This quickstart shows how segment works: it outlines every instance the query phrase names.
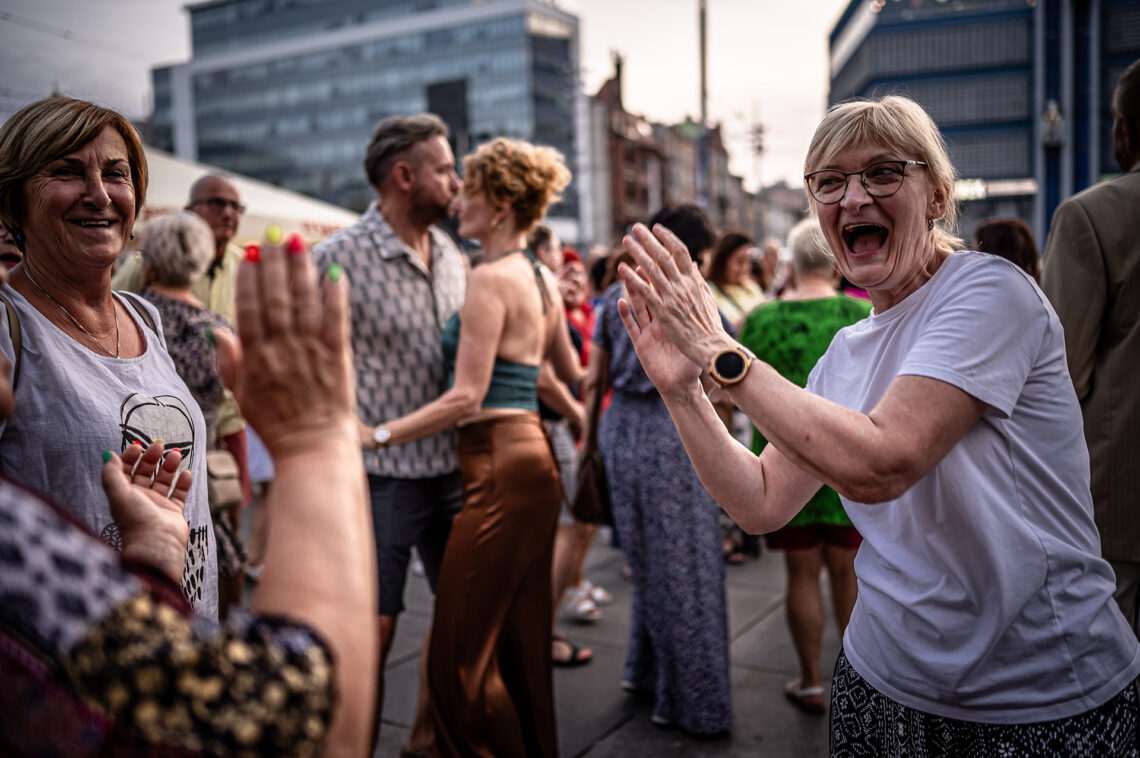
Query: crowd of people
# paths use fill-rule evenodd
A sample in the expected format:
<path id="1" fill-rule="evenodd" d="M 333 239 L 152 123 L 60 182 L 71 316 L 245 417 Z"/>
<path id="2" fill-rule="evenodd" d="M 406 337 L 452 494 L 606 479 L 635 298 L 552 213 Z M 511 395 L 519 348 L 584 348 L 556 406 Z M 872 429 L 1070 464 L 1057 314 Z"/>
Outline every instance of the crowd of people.
<path id="1" fill-rule="evenodd" d="M 574 519 L 581 442 L 596 439 L 606 471 L 614 543 L 622 550 L 630 585 L 629 643 L 613 684 L 652 702 L 651 722 L 701 737 L 729 736 L 734 728 L 726 575 L 753 534 L 784 556 L 786 620 L 800 671 L 782 690 L 793 708 L 829 716 L 831 755 L 1001 755 L 1140 756 L 1139 540 L 1124 502 L 1134 490 L 1133 395 L 1125 390 L 1137 329 L 1135 204 L 1140 197 L 1140 61 L 1122 74 L 1113 98 L 1115 154 L 1125 175 L 1061 204 L 1042 259 L 1026 224 L 1004 217 L 977 224 L 971 245 L 959 238 L 954 169 L 943 137 L 921 106 L 899 95 L 833 105 L 816 128 L 804 165 L 810 213 L 782 242 L 715 228 L 697 205 L 668 205 L 631 231 L 601 265 L 564 246 L 543 217 L 572 179 L 562 154 L 506 136 L 481 143 L 456 166 L 446 123 L 430 114 L 384 118 L 365 147 L 364 172 L 377 196 L 357 222 L 314 246 L 273 226 L 243 249 L 235 240 L 244 205 L 232 179 L 211 173 L 189 187 L 186 208 L 134 229 L 147 195 L 148 167 L 137 131 L 117 112 L 58 96 L 23 107 L 0 128 L 0 301 L 0 651 L 3 754 L 367 755 L 376 750 L 390 654 L 414 552 L 434 594 L 433 622 L 421 652 L 417 709 L 402 756 L 557 756 L 553 667 L 591 665 L 594 653 L 557 630 L 560 618 L 599 624 L 614 596 L 585 577 L 585 558 L 599 528 Z M 829 688 L 821 675 L 825 574 L 842 645 Z M 253 508 L 249 545 L 239 535 Z"/>

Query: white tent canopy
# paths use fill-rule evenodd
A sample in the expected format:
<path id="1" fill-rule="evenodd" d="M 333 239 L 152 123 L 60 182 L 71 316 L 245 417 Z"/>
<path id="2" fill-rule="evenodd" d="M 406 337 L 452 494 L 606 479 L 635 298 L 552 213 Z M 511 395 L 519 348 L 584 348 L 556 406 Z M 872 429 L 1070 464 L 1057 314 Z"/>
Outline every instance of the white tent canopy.
<path id="1" fill-rule="evenodd" d="M 207 173 L 223 173 L 237 186 L 241 199 L 246 208 L 234 241 L 240 244 L 261 240 L 267 225 L 273 223 L 280 225 L 286 234 L 299 231 L 310 244 L 318 242 L 333 232 L 352 224 L 359 218 L 358 214 L 328 203 L 210 166 L 183 160 L 147 145 L 145 149 L 149 172 L 149 182 L 145 205 L 140 216 L 140 223 L 185 207 L 191 185 Z"/>

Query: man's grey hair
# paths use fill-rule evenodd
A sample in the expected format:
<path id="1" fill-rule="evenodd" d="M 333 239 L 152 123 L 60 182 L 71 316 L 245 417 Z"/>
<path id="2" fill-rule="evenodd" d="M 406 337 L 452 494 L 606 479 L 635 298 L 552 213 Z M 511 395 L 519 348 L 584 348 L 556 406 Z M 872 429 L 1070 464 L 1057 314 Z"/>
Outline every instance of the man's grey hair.
<path id="1" fill-rule="evenodd" d="M 797 272 L 806 272 L 821 273 L 834 271 L 836 266 L 834 257 L 816 217 L 811 215 L 797 223 L 789 233 L 787 243 L 792 254 L 793 266 Z"/>
<path id="2" fill-rule="evenodd" d="M 434 114 L 426 113 L 410 116 L 390 116 L 380 121 L 375 128 L 367 148 L 363 164 L 367 176 L 371 185 L 378 189 L 383 185 L 395 163 L 409 150 L 424 140 L 439 136 L 448 137 L 449 130 L 445 122 Z"/>
<path id="3" fill-rule="evenodd" d="M 192 285 L 203 275 L 215 257 L 216 247 L 212 230 L 201 217 L 190 211 L 183 210 L 156 218 L 145 225 L 139 234 L 139 248 L 143 263 L 143 269 L 153 275 L 153 281 L 163 286 L 180 287 Z"/>

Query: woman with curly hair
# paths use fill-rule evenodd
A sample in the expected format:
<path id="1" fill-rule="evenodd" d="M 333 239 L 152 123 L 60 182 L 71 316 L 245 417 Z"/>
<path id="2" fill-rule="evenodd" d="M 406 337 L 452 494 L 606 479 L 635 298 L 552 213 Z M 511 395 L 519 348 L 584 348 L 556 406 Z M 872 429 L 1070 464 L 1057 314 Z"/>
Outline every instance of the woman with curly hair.
<path id="1" fill-rule="evenodd" d="M 444 328 L 443 351 L 450 364 L 450 388 L 432 402 L 407 415 L 383 424 L 391 434 L 386 444 L 401 444 L 457 425 L 458 450 L 464 485 L 464 507 L 455 519 L 439 575 L 433 626 L 428 643 L 419 707 L 407 753 L 449 756 L 551 756 L 557 754 L 550 641 L 552 549 L 562 491 L 549 442 L 537 411 L 537 382 L 540 364 L 548 357 L 561 380 L 575 384 L 583 374 L 569 335 L 556 278 L 527 246 L 527 235 L 571 178 L 558 151 L 499 137 L 467 157 L 459 208 L 459 234 L 482 243 L 482 263 L 470 273 L 465 304 Z"/>

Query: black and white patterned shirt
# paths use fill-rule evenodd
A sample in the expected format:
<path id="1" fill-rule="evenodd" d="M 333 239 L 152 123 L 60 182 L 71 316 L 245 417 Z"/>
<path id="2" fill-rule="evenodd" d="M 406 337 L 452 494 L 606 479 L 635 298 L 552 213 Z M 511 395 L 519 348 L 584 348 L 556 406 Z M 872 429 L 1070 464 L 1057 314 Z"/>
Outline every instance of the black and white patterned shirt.
<path id="1" fill-rule="evenodd" d="M 397 236 L 374 202 L 355 224 L 329 237 L 312 251 L 319 268 L 338 262 L 345 270 L 351 284 L 350 305 L 357 386 L 358 413 L 366 424 L 377 425 L 404 415 L 435 399 L 446 389 L 447 371 L 441 345 L 442 327 L 461 306 L 465 297 L 466 275 L 462 255 L 446 232 L 431 228 L 432 270 Z M 449 430 L 412 442 L 364 453 L 365 466 L 369 473 L 398 478 L 424 478 L 448 473 L 458 468 L 454 430 Z"/>

